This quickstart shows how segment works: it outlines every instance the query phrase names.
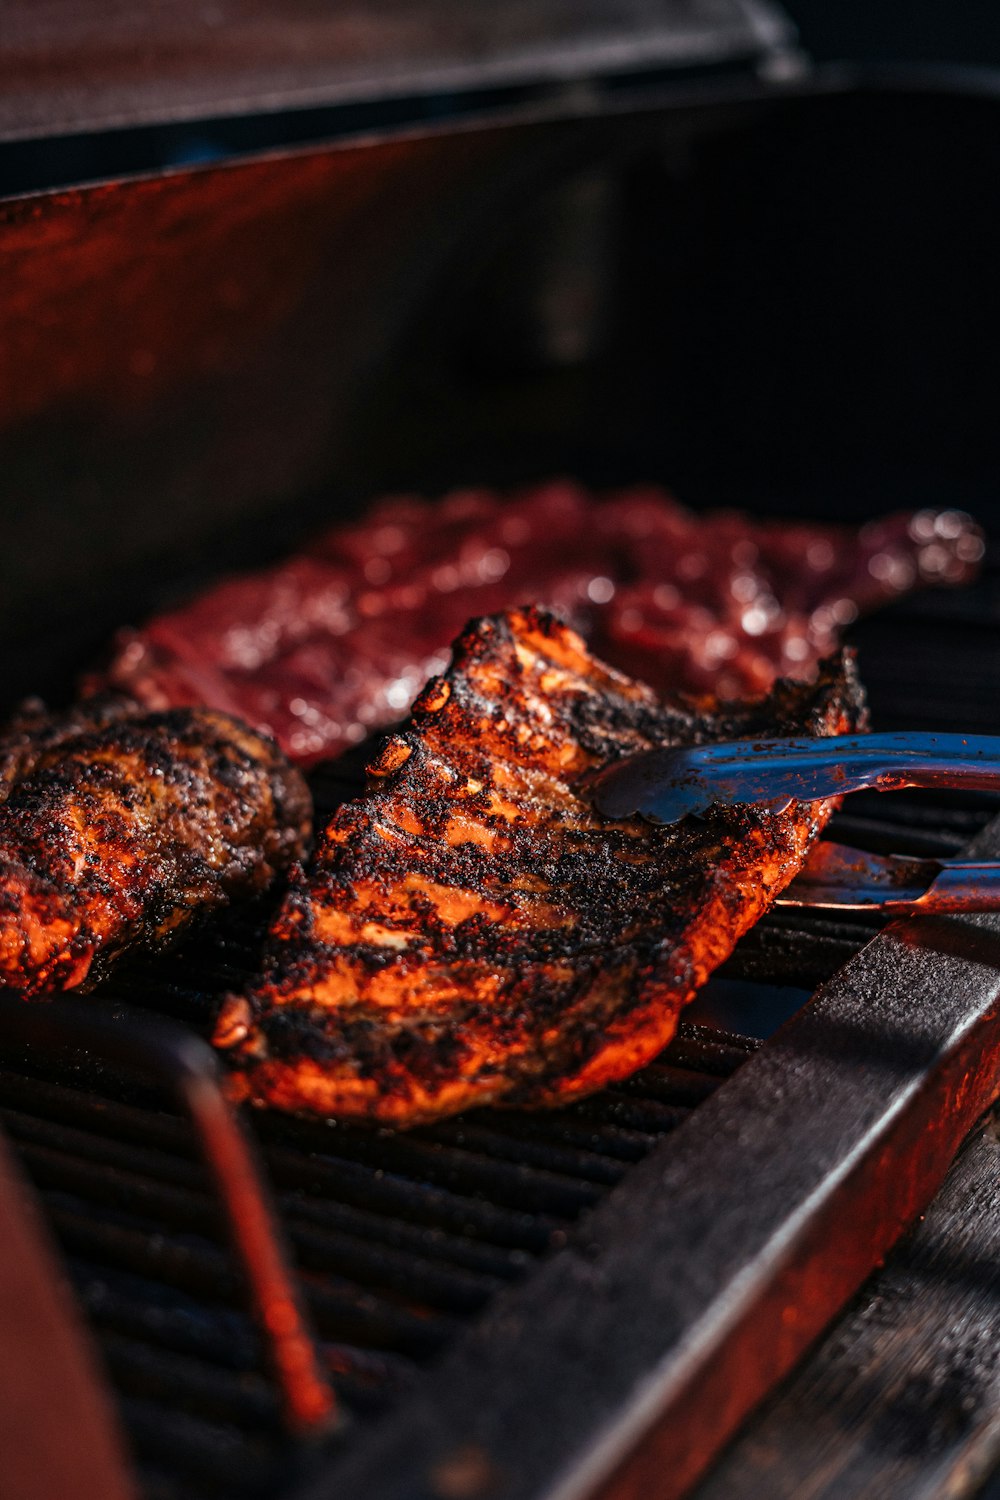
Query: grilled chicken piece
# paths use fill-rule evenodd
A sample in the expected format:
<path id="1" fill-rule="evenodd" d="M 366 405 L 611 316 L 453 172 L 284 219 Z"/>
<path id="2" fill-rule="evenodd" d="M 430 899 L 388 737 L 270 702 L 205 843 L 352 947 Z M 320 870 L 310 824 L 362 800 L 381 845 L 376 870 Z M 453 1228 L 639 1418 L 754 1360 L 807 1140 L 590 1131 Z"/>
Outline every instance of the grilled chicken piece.
<path id="1" fill-rule="evenodd" d="M 126 948 L 163 948 L 200 913 L 266 888 L 276 872 L 302 854 L 310 829 L 311 803 L 306 785 L 273 743 L 225 715 L 207 710 L 179 710 L 151 715 L 121 700 L 89 703 L 60 718 L 49 718 L 39 704 L 29 709 L 0 736 L 0 984 L 32 998 L 44 991 L 91 987 Z"/>
<path id="2" fill-rule="evenodd" d="M 282 1109 L 411 1125 L 477 1105 L 545 1106 L 562 1104 L 626 1076 L 657 1054 L 671 1037 L 682 1006 L 795 874 L 835 803 L 796 804 L 783 814 L 728 807 L 670 828 L 604 820 L 592 808 L 580 783 L 593 767 L 652 746 L 769 734 L 829 735 L 864 727 L 863 699 L 849 654 L 833 658 L 815 684 L 779 683 L 767 700 L 751 705 L 672 706 L 590 655 L 579 636 L 544 611 L 526 609 L 474 622 L 455 644 L 452 668 L 425 688 L 408 731 L 392 737 L 371 767 L 368 792 L 340 808 L 322 836 L 311 872 L 296 879 L 272 927 L 264 978 L 250 994 L 225 1001 L 214 1040 L 236 1063 L 235 1095 Z"/>

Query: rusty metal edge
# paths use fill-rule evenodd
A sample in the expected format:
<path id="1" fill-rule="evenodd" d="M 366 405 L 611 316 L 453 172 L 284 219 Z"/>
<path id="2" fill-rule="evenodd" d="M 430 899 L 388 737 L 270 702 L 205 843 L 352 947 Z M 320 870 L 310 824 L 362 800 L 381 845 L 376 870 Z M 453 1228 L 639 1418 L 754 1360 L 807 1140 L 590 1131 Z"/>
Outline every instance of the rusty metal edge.
<path id="1" fill-rule="evenodd" d="M 675 1499 L 687 1490 L 748 1412 L 789 1369 L 932 1197 L 966 1133 L 1000 1091 L 1000 917 L 912 919 L 892 926 L 849 962 L 816 997 L 589 1216 L 567 1246 L 518 1287 L 503 1293 L 402 1409 L 329 1462 L 295 1496 L 303 1500 L 350 1494 L 371 1500 L 602 1500 Z M 1000 854 L 999 819 L 969 847 L 980 857 Z"/>

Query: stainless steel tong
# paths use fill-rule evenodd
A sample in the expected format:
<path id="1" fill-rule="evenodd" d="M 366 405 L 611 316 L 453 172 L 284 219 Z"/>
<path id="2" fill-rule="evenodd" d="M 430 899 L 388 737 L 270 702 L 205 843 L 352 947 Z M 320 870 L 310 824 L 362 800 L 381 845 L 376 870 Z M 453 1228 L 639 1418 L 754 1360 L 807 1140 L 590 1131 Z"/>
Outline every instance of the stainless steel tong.
<path id="1" fill-rule="evenodd" d="M 704 813 L 714 804 L 760 804 L 772 811 L 783 811 L 793 800 L 812 801 L 866 789 L 885 791 L 908 787 L 1000 790 L 1000 737 L 903 733 L 807 738 L 759 739 L 648 751 L 606 768 L 594 778 L 591 789 L 596 808 L 610 819 L 639 814 L 653 822 L 671 824 L 690 814 Z"/>
<path id="2" fill-rule="evenodd" d="M 1000 910 L 1000 863 L 994 861 L 884 856 L 864 852 L 823 840 L 813 848 L 803 868 L 778 901 L 777 905 L 837 910 L 878 911 L 891 916 Z"/>
<path id="3" fill-rule="evenodd" d="M 655 823 L 672 824 L 691 814 L 702 814 L 715 804 L 756 804 L 780 812 L 794 801 L 813 801 L 864 789 L 885 791 L 909 787 L 1000 791 L 1000 737 L 907 733 L 817 738 L 762 739 L 651 751 L 606 768 L 595 777 L 591 789 L 596 808 L 611 819 L 640 815 Z M 780 901 L 786 905 L 881 911 L 891 914 L 1000 910 L 1000 863 L 876 856 L 825 842 L 814 849 L 804 868 Z"/>

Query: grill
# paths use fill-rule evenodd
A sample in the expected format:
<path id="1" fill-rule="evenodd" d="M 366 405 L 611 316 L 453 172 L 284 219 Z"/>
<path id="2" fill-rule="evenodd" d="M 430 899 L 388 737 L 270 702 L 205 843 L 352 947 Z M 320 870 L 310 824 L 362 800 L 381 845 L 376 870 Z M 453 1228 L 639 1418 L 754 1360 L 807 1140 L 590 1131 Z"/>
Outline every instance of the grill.
<path id="1" fill-rule="evenodd" d="M 763 1045 L 726 1025 L 765 1034 L 877 935 L 879 919 L 778 911 L 752 931 L 701 997 L 662 1058 L 633 1078 L 575 1106 L 540 1115 L 484 1111 L 402 1135 L 260 1115 L 251 1122 L 327 1375 L 340 1402 L 342 1428 L 320 1445 L 291 1441 L 212 1178 L 201 1161 L 196 1132 L 157 1084 L 102 1056 L 101 1044 L 74 1049 L 71 1023 L 64 1044 L 6 1042 L 0 1073 L 0 1118 L 44 1205 L 114 1387 L 146 1497 L 167 1500 L 337 1492 L 309 1488 L 310 1475 L 354 1458 L 420 1398 L 447 1350 L 459 1350 L 487 1309 L 586 1234 L 587 1216 L 617 1188 L 628 1197 L 633 1169 L 648 1158 L 669 1164 L 675 1135 Z M 205 1034 L 219 996 L 251 974 L 267 911 L 237 912 L 174 956 L 126 971 L 101 991 L 101 1004 L 126 1031 L 166 1019 Z M 862 631 L 879 724 L 967 724 L 985 696 L 978 676 L 973 702 L 951 698 L 951 663 L 972 645 L 994 650 L 1000 571 L 992 565 L 975 592 L 934 603 L 936 656 L 925 664 L 920 702 L 909 709 L 899 692 L 878 703 L 879 662 L 891 666 L 928 607 L 916 600 Z M 833 821 L 832 836 L 878 851 L 951 855 L 982 832 L 1000 806 L 992 796 L 862 795 Z M 437 1464 L 437 1494 L 485 1494 L 487 1461 L 474 1447 Z M 321 817 L 357 787 L 365 749 L 313 777 Z M 718 1182 L 720 1207 L 730 1198 L 732 1183 Z"/>
<path id="2" fill-rule="evenodd" d="M 204 147 L 249 161 L 0 204 L 0 232 L 17 295 L 0 303 L 0 354 L 12 364 L 0 433 L 9 573 L 0 591 L 4 699 L 39 689 L 58 699 L 108 634 L 227 569 L 264 563 L 380 489 L 519 480 L 569 469 L 594 486 L 662 475 L 692 504 L 734 502 L 780 515 L 952 503 L 995 517 L 996 427 L 992 406 L 998 226 L 982 208 L 1000 147 L 994 101 L 943 89 L 802 75 L 781 17 L 749 0 L 695 3 L 636 9 L 634 45 L 659 71 L 617 77 L 629 48 L 608 45 L 602 5 L 587 8 L 586 52 L 567 53 L 558 4 L 527 6 L 508 37 L 459 32 L 442 0 L 401 66 L 365 91 L 364 67 L 384 65 L 385 33 L 369 32 L 347 68 L 337 35 L 316 22 L 308 83 L 240 30 L 228 56 L 194 41 L 191 64 L 145 79 L 121 61 L 107 97 L 97 68 L 69 90 L 59 60 L 25 73 L 63 140 L 51 151 L 9 92 L 0 111 L 0 184 L 48 186 L 61 148 L 87 173 L 100 147 L 114 170 L 154 169 Z M 42 1207 L 119 1413 L 144 1500 L 668 1500 L 686 1494 L 755 1406 L 799 1360 L 930 1199 L 967 1133 L 1000 1092 L 1000 950 L 990 917 L 895 923 L 777 911 L 746 936 L 652 1067 L 589 1100 L 542 1116 L 483 1111 L 404 1135 L 255 1115 L 238 1127 L 220 1113 L 204 1038 L 221 995 L 253 973 L 268 913 L 236 911 L 169 958 L 125 969 L 90 1002 L 0 1009 L 0 1123 Z M 878 727 L 998 732 L 1000 561 L 992 552 L 974 589 L 916 597 L 854 628 Z M 876 852 L 1000 855 L 1000 801 L 987 796 L 857 795 L 830 835 Z M 320 818 L 358 787 L 363 750 L 312 777 Z M 149 50 L 198 37 L 205 18 L 176 5 Z M 442 80 L 478 93 L 410 131 Z M 325 1380 L 337 1399 L 337 1422 L 314 1422 Z M 949 371 L 928 422 L 927 370 Z M 275 113 L 242 119 L 233 101 L 250 98 Z M 12 56 L 41 33 L 13 27 Z"/>
<path id="3" fill-rule="evenodd" d="M 401 1136 L 267 1117 L 256 1131 L 281 1218 L 301 1272 L 305 1299 L 321 1340 L 322 1360 L 354 1429 L 404 1397 L 425 1367 L 500 1288 L 529 1274 L 539 1258 L 563 1245 L 572 1226 L 740 1065 L 756 1042 L 694 1024 L 643 1075 L 574 1108 L 541 1117 L 487 1112 Z M 150 1495 L 240 1494 L 267 1493 L 284 1450 L 280 1403 L 261 1366 L 261 1352 L 237 1269 L 219 1233 L 218 1211 L 190 1126 L 147 1087 L 87 1054 L 69 1062 L 47 1047 L 29 1047 L 0 1074 L 2 1120 L 50 1212 L 80 1298 L 97 1327 Z M 249 979 L 264 918 L 242 915 L 171 961 L 119 980 L 102 993 L 126 1027 L 152 1012 L 207 1031 L 219 995 Z M 337 794 L 349 795 L 358 777 L 315 777 L 318 811 L 330 812 Z"/>
<path id="4" fill-rule="evenodd" d="M 560 1244 L 573 1224 L 744 1057 L 752 1044 L 691 1031 L 650 1075 L 579 1117 L 543 1125 L 478 1120 L 400 1140 L 374 1140 L 343 1131 L 331 1145 L 316 1131 L 288 1124 L 263 1131 L 263 1155 L 302 1275 L 307 1303 L 321 1340 L 322 1358 L 354 1427 L 383 1412 L 413 1387 L 421 1369 L 501 1287 L 528 1274 L 538 1258 Z M 259 1342 L 242 1304 L 239 1278 L 217 1235 L 212 1197 L 183 1124 L 104 1080 L 100 1092 L 12 1068 L 3 1075 L 3 1120 L 48 1208 L 83 1304 L 95 1323 L 150 1495 L 253 1494 L 273 1488 L 284 1448 L 276 1394 L 261 1371 Z"/>

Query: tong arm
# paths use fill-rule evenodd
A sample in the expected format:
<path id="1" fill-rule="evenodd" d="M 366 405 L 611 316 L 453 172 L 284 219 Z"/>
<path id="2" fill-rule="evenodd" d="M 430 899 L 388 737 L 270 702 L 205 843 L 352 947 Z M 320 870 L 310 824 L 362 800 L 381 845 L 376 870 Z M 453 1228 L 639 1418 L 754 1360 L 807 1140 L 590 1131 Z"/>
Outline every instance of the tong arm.
<path id="1" fill-rule="evenodd" d="M 889 916 L 1000 910 L 1000 862 L 881 856 L 823 841 L 815 846 L 801 872 L 778 900 L 778 905 L 838 910 L 879 911 Z"/>
<path id="2" fill-rule="evenodd" d="M 771 769 L 787 777 L 801 776 L 805 787 L 813 775 L 834 774 L 841 790 L 957 787 L 986 790 L 1000 787 L 1000 736 L 936 734 L 907 732 L 813 738 L 766 739 L 699 746 L 697 757 L 714 770 L 749 774 L 765 758 L 764 775 Z"/>
<path id="3" fill-rule="evenodd" d="M 813 801 L 864 789 L 891 790 L 905 787 L 983 790 L 1000 789 L 1000 737 L 901 732 L 887 734 L 847 735 L 824 738 L 761 739 L 652 750 L 605 768 L 593 780 L 591 788 L 597 808 L 607 817 L 618 818 L 640 814 L 656 822 L 672 823 L 691 813 L 702 813 L 714 804 L 760 804 L 779 812 L 794 800 Z"/>

